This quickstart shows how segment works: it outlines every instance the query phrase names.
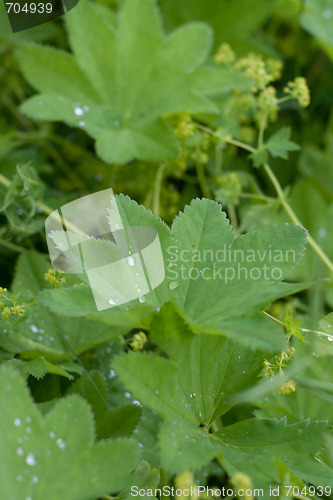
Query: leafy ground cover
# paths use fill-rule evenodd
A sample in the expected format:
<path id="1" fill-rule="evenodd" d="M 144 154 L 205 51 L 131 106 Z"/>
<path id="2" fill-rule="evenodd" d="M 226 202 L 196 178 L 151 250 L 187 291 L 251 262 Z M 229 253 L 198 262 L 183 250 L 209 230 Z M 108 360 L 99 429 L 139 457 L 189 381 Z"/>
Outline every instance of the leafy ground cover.
<path id="1" fill-rule="evenodd" d="M 333 133 L 332 104 L 333 10 L 330 1 L 248 0 L 128 0 L 82 1 L 62 19 L 12 35 L 1 12 L 0 221 L 0 403 L 0 498 L 6 500 L 124 500 L 133 496 L 229 498 L 333 498 L 333 283 Z M 122 305 L 110 298 L 110 308 L 98 311 L 86 272 L 71 275 L 51 268 L 44 226 L 46 217 L 67 202 L 112 187 L 125 232 L 140 225 L 158 234 L 166 277 L 157 287 Z M 66 236 L 59 232 L 52 235 L 55 246 L 60 250 Z M 96 251 L 111 243 L 94 240 Z M 117 229 L 109 219 L 111 234 Z"/>

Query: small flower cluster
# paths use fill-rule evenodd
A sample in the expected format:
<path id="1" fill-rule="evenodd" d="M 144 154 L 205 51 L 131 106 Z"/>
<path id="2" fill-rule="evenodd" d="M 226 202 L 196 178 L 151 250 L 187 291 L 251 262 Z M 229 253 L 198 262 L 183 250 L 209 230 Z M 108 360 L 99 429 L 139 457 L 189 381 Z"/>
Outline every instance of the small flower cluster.
<path id="1" fill-rule="evenodd" d="M 185 171 L 187 167 L 188 163 L 194 162 L 194 164 L 199 164 L 203 165 L 207 163 L 209 158 L 207 152 L 209 148 L 211 139 L 210 139 L 209 135 L 202 131 L 198 130 L 196 124 L 187 113 L 181 113 L 173 118 L 171 123 L 180 141 L 180 154 L 174 163 L 180 170 Z"/>
<path id="2" fill-rule="evenodd" d="M 263 364 L 265 369 L 265 376 L 270 377 L 272 377 L 277 371 L 282 372 L 284 367 L 286 367 L 287 363 L 294 354 L 295 353 L 295 349 L 294 347 L 290 347 L 289 349 L 278 354 L 271 362 L 267 360 L 265 360 Z"/>
<path id="3" fill-rule="evenodd" d="M 195 482 L 192 472 L 188 471 L 185 471 L 175 476 L 174 480 L 174 484 L 175 488 L 177 488 L 181 490 L 183 490 L 193 487 L 196 492 L 197 485 Z"/>
<path id="4" fill-rule="evenodd" d="M 285 395 L 285 394 L 289 394 L 296 391 L 296 387 L 297 385 L 295 381 L 291 380 L 288 381 L 281 384 L 278 390 L 279 393 Z"/>
<path id="5" fill-rule="evenodd" d="M 217 66 L 226 65 L 240 71 L 250 81 L 250 89 L 238 89 L 234 91 L 232 96 L 223 100 L 222 118 L 219 122 L 228 123 L 233 132 L 232 135 L 247 143 L 251 143 L 254 139 L 257 127 L 265 129 L 269 121 L 276 121 L 281 103 L 290 99 L 297 99 L 301 107 L 309 106 L 310 100 L 310 94 L 305 78 L 299 77 L 287 84 L 284 89 L 285 95 L 278 96 L 274 83 L 282 78 L 283 63 L 279 60 L 270 58 L 265 60 L 260 54 L 250 53 L 244 57 L 236 58 L 234 53 L 228 44 L 222 44 L 216 52 L 214 59 Z"/>
<path id="6" fill-rule="evenodd" d="M 238 491 L 242 489 L 244 492 L 244 497 L 243 495 L 244 500 L 253 500 L 253 496 L 252 494 L 248 495 L 247 492 L 250 492 L 253 486 L 253 484 L 251 478 L 246 474 L 241 472 L 237 472 L 234 476 L 233 475 L 230 481 L 235 490 Z"/>
<path id="7" fill-rule="evenodd" d="M 278 109 L 278 99 L 276 95 L 276 89 L 271 85 L 269 85 L 260 92 L 258 96 L 258 112 L 257 121 L 260 123 L 264 116 L 268 115 L 268 117 L 271 121 L 275 121 L 277 119 Z"/>
<path id="8" fill-rule="evenodd" d="M 297 77 L 294 81 L 288 83 L 284 90 L 285 93 L 290 94 L 291 97 L 297 99 L 301 107 L 307 107 L 310 103 L 310 92 L 307 84 L 305 78 L 301 77 Z"/>
<path id="9" fill-rule="evenodd" d="M 16 316 L 20 319 L 24 317 L 25 313 L 25 309 L 24 305 L 18 304 L 16 302 L 13 298 L 7 296 L 8 289 L 0 287 L 0 296 L 1 298 L 0 303 L 1 315 L 3 319 L 8 320 L 12 316 Z"/>
<path id="10" fill-rule="evenodd" d="M 277 80 L 281 77 L 282 67 L 282 63 L 277 60 L 270 59 L 265 63 L 261 55 L 250 53 L 246 57 L 239 59 L 235 65 L 235 68 L 242 70 L 245 76 L 253 81 L 252 91 L 256 92 L 263 89 L 272 82 Z"/>
<path id="11" fill-rule="evenodd" d="M 214 57 L 214 61 L 216 65 L 220 66 L 224 65 L 228 65 L 232 64 L 235 60 L 236 58 L 235 53 L 231 48 L 229 44 L 225 43 L 223 43 L 218 49 Z"/>
<path id="12" fill-rule="evenodd" d="M 186 113 L 181 113 L 179 116 L 179 120 L 176 127 L 176 133 L 178 137 L 180 140 L 185 139 L 194 135 L 195 131 L 195 126 L 193 121 L 190 116 Z"/>
<path id="13" fill-rule="evenodd" d="M 217 186 L 218 186 L 214 193 L 216 200 L 222 203 L 223 206 L 227 206 L 231 204 L 235 206 L 239 205 L 239 199 L 242 193 L 242 186 L 241 181 L 237 172 L 232 170 L 231 172 L 227 172 L 223 175 L 218 176 L 215 180 Z"/>
<path id="14" fill-rule="evenodd" d="M 62 277 L 63 273 L 62 271 L 57 271 L 51 268 L 44 274 L 44 279 L 55 287 L 58 287 L 66 282 L 66 278 Z"/>
<path id="15" fill-rule="evenodd" d="M 147 337 L 145 333 L 143 331 L 139 331 L 141 332 L 136 333 L 133 338 L 129 343 L 130 346 L 132 350 L 136 351 L 137 350 L 142 350 L 144 346 L 147 341 Z"/>
<path id="16" fill-rule="evenodd" d="M 182 491 L 191 490 L 192 494 L 191 493 L 187 496 L 183 495 L 176 496 L 180 500 L 184 500 L 190 498 L 200 498 L 206 500 L 210 498 L 219 498 L 221 494 L 221 490 L 217 486 L 213 486 L 209 488 L 211 492 L 208 493 L 200 491 L 193 475 L 192 471 L 185 471 L 175 476 L 174 481 L 174 486 L 176 490 L 178 489 Z"/>

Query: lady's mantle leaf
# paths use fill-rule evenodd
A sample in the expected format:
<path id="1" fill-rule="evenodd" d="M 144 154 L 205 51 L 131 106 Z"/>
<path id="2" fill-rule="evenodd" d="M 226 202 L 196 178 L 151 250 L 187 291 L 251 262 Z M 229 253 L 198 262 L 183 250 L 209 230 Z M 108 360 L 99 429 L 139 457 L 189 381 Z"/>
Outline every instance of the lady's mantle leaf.
<path id="1" fill-rule="evenodd" d="M 184 321 L 171 304 L 167 304 L 153 322 L 151 331 L 152 339 L 169 355 L 170 361 L 158 356 L 136 353 L 124 354 L 116 358 L 113 365 L 117 374 L 127 387 L 142 403 L 158 412 L 165 419 L 159 434 L 161 460 L 165 468 L 171 473 L 201 467 L 215 456 L 220 456 L 221 463 L 231 476 L 238 472 L 245 472 L 251 477 L 256 488 L 266 486 L 277 480 L 276 459 L 281 459 L 300 479 L 311 477 L 314 482 L 328 484 L 331 472 L 327 466 L 317 463 L 312 456 L 320 450 L 325 423 L 308 423 L 301 422 L 287 426 L 284 421 L 253 419 L 230 426 L 215 434 L 206 433 L 210 424 L 230 409 L 230 395 L 251 385 L 255 385 L 262 363 L 262 357 L 223 338 L 216 336 L 193 334 Z M 298 459 L 300 446 L 302 460 Z M 253 461 L 253 455 L 259 459 Z"/>
<path id="2" fill-rule="evenodd" d="M 6 465 L 0 469 L 1 497 L 8 500 L 32 498 L 36 500 L 42 500 L 46 497 L 50 500 L 94 500 L 101 495 L 125 488 L 130 480 L 130 474 L 139 460 L 139 451 L 134 442 L 129 439 L 110 440 L 95 444 L 94 427 L 92 413 L 87 403 L 76 394 L 62 400 L 43 418 L 30 397 L 23 378 L 14 368 L 2 367 L 0 371 L 0 404 L 1 408 L 0 421 L 0 444 L 1 462 Z"/>
<path id="3" fill-rule="evenodd" d="M 136 405 L 130 404 L 118 406 L 112 408 L 108 406 L 108 400 L 106 384 L 104 379 L 101 373 L 97 371 L 89 371 L 90 378 L 86 374 L 77 379 L 71 386 L 66 394 L 78 394 L 86 399 L 90 405 L 94 414 L 94 418 L 96 425 L 96 429 L 97 439 L 103 439 L 127 436 L 130 436 L 138 423 L 141 413 L 141 407 Z M 99 391 L 95 390 L 92 384 L 91 379 L 93 380 Z"/>
<path id="4" fill-rule="evenodd" d="M 174 306 L 169 303 L 164 306 L 160 314 L 155 317 L 151 327 L 151 337 L 164 352 L 169 355 L 170 361 L 160 357 L 139 353 L 125 354 L 115 359 L 113 366 L 117 374 L 131 392 L 145 405 L 157 411 L 166 419 L 162 427 L 160 435 L 161 458 L 170 469 L 170 446 L 175 456 L 179 455 L 178 460 L 173 460 L 172 470 L 176 471 L 180 467 L 196 468 L 202 465 L 216 454 L 216 448 L 203 431 L 208 428 L 213 421 L 231 408 L 227 401 L 230 395 L 255 383 L 264 358 L 262 354 L 252 353 L 247 349 L 235 344 L 221 336 L 194 334 Z M 181 450 L 180 456 L 176 450 Z"/>
<path id="5" fill-rule="evenodd" d="M 132 303 L 129 312 L 122 306 L 103 311 L 98 318 L 114 325 L 126 325 L 130 328 L 149 328 L 153 310 L 160 308 L 168 301 L 174 302 L 184 314 L 192 329 L 198 332 L 223 335 L 254 349 L 271 350 L 283 350 L 285 341 L 283 335 L 279 335 L 280 329 L 260 312 L 270 301 L 306 288 L 304 284 L 287 283 L 282 281 L 290 273 L 304 252 L 307 234 L 304 229 L 294 224 L 282 224 L 237 237 L 218 203 L 205 199 L 192 201 L 176 218 L 171 230 L 149 211 L 127 197 L 119 196 L 117 201 L 124 227 L 143 225 L 154 228 L 158 232 L 164 259 L 166 278 L 158 287 L 146 295 L 146 302 L 142 305 L 137 298 Z M 49 290 L 43 292 L 42 300 L 51 310 L 70 315 L 83 316 L 96 310 L 91 296 L 88 304 L 88 290 L 79 287 L 75 289 Z"/>
<path id="6" fill-rule="evenodd" d="M 127 0 L 122 8 L 117 27 L 110 10 L 100 5 L 83 1 L 65 17 L 73 55 L 52 48 L 29 44 L 19 46 L 17 53 L 22 69 L 27 79 L 41 93 L 24 102 L 22 110 L 33 118 L 45 120 L 61 120 L 72 126 L 81 127 L 96 140 L 96 152 L 107 162 L 125 163 L 135 158 L 146 160 L 160 161 L 176 156 L 178 152 L 178 141 L 163 117 L 180 111 L 197 112 L 218 112 L 217 108 L 207 96 L 231 90 L 244 85 L 244 79 L 234 71 L 202 66 L 208 55 L 212 44 L 212 29 L 202 22 L 188 23 L 165 37 L 162 29 L 159 13 L 153 0 Z"/>
<path id="7" fill-rule="evenodd" d="M 326 465 L 315 460 L 313 456 L 318 453 L 323 445 L 323 431 L 326 426 L 326 422 L 313 422 L 305 421 L 287 425 L 286 418 L 278 421 L 269 419 L 258 419 L 254 418 L 225 427 L 215 435 L 221 446 L 222 455 L 221 463 L 230 475 L 234 475 L 238 471 L 244 472 L 250 476 L 254 486 L 260 488 L 267 487 L 274 482 L 278 483 L 278 471 L 275 460 L 279 459 L 284 465 L 288 466 L 298 478 L 319 485 L 330 485 L 333 474 L 332 469 Z"/>

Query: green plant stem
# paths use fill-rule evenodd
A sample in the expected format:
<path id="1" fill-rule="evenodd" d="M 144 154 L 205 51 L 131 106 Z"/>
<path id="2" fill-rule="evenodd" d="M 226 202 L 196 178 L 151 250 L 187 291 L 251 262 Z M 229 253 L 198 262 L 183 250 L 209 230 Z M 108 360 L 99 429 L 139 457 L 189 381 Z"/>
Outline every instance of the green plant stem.
<path id="1" fill-rule="evenodd" d="M 263 195 L 251 193 L 241 193 L 240 196 L 240 198 L 242 198 L 256 199 L 269 202 L 275 202 L 276 200 L 276 198 L 271 197 Z"/>
<path id="2" fill-rule="evenodd" d="M 160 477 L 161 493 L 161 499 L 169 500 L 169 496 L 163 494 L 163 488 L 167 486 L 168 486 L 167 480 L 167 476 L 165 470 L 162 468 L 160 468 Z"/>
<path id="3" fill-rule="evenodd" d="M 17 337 L 31 347 L 35 349 L 40 351 L 44 351 L 50 354 L 57 356 L 61 356 L 63 353 L 60 351 L 49 347 L 39 343 L 35 342 L 28 338 L 16 333 Z"/>
<path id="4" fill-rule="evenodd" d="M 282 97 L 278 99 L 277 98 L 277 103 L 279 104 L 293 99 L 293 97 L 289 95 Z"/>
<path id="5" fill-rule="evenodd" d="M 264 168 L 273 185 L 276 191 L 281 204 L 293 222 L 303 227 L 304 227 L 298 218 L 286 199 L 285 195 L 279 182 L 269 165 L 265 163 Z M 333 272 L 333 263 L 321 248 L 312 237 L 308 232 L 308 241 L 310 245 L 317 254 L 326 265 L 331 272 Z"/>
<path id="6" fill-rule="evenodd" d="M 314 333 L 316 334 L 325 336 L 329 338 L 332 338 L 332 335 L 326 333 L 321 331 L 314 330 L 303 328 L 298 328 L 303 332 L 310 333 Z M 283 326 L 286 327 L 285 323 L 271 315 L 265 311 L 263 311 L 264 314 L 271 319 Z"/>
<path id="7" fill-rule="evenodd" d="M 160 203 L 161 189 L 163 178 L 164 171 L 166 166 L 166 164 L 160 164 L 159 168 L 158 168 L 156 177 L 155 182 L 154 194 L 153 199 L 153 211 L 155 215 L 159 216 L 160 210 Z"/>
<path id="8" fill-rule="evenodd" d="M 240 148 L 250 152 L 252 153 L 256 153 L 257 151 L 255 148 L 243 142 L 230 138 L 225 138 L 224 141 L 225 142 L 229 144 L 234 145 Z"/>
<path id="9" fill-rule="evenodd" d="M 258 148 L 256 149 L 260 150 L 261 149 L 263 145 L 264 133 L 266 127 L 267 121 L 267 114 L 265 114 L 262 119 L 259 127 L 258 142 Z"/>
<path id="10" fill-rule="evenodd" d="M 11 183 L 11 181 L 1 174 L 0 175 L 0 183 L 4 185 L 5 187 L 9 188 L 9 187 Z"/>
<path id="11" fill-rule="evenodd" d="M 5 247 L 11 250 L 15 251 L 19 253 L 23 253 L 27 251 L 28 249 L 10 242 L 3 240 L 5 239 L 0 238 L 0 245 Z"/>
<path id="12" fill-rule="evenodd" d="M 237 214 L 236 213 L 235 206 L 232 204 L 231 204 L 227 206 L 227 208 L 229 215 L 230 221 L 235 231 L 237 232 L 238 226 Z"/>
<path id="13" fill-rule="evenodd" d="M 204 170 L 204 166 L 200 162 L 196 163 L 196 170 L 200 187 L 204 197 L 210 199 L 211 195 L 207 184 Z"/>
<path id="14" fill-rule="evenodd" d="M 279 201 L 293 222 L 303 227 L 304 227 L 289 204 L 287 200 L 280 184 L 278 180 L 269 165 L 265 163 L 264 168 L 274 187 L 277 193 Z M 326 254 L 316 242 L 308 232 L 308 240 L 309 244 L 328 268 L 333 273 L 333 263 Z M 254 153 L 258 150 L 244 143 L 230 138 L 226 138 L 225 142 L 239 147 L 252 153 Z"/>

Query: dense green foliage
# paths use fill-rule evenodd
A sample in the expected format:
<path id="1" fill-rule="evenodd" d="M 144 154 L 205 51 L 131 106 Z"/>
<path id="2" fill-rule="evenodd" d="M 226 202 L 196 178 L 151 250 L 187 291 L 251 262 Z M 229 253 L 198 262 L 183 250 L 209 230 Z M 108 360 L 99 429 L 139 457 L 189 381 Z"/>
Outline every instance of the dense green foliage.
<path id="1" fill-rule="evenodd" d="M 5 14 L 0 21 L 1 86 L 0 147 L 0 420 L 0 500 L 67 500 L 128 499 L 132 485 L 145 490 L 166 486 L 231 488 L 239 499 L 241 488 L 250 490 L 244 498 L 270 498 L 270 488 L 280 487 L 279 497 L 333 498 L 333 231 L 333 121 L 332 106 L 333 10 L 330 0 L 120 0 L 82 1 L 63 18 L 27 31 L 10 35 Z M 132 226 L 145 226 L 158 232 L 167 276 L 157 288 L 130 302 L 98 311 L 86 274 L 63 274 L 50 268 L 44 228 L 45 218 L 67 202 L 110 187 L 114 190 L 125 233 Z M 54 242 L 61 249 L 63 233 L 53 234 Z M 95 240 L 96 251 L 107 242 Z"/>

